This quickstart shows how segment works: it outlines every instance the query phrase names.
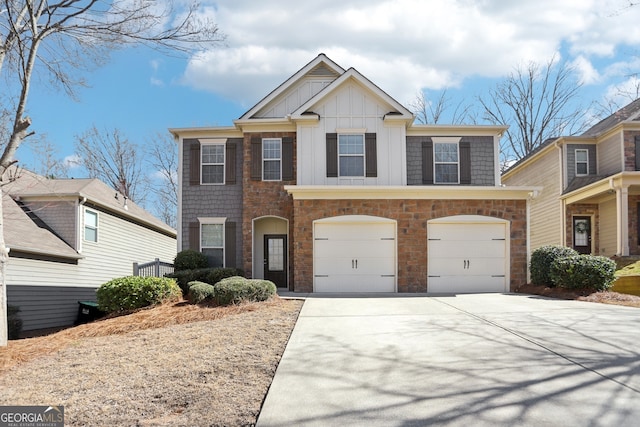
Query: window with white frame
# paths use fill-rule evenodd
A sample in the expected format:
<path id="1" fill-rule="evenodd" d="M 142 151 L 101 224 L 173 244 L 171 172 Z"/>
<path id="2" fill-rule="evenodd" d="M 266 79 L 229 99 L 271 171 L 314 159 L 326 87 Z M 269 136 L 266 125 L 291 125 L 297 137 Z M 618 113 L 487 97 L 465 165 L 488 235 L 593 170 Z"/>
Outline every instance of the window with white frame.
<path id="1" fill-rule="evenodd" d="M 98 213 L 85 208 L 84 213 L 84 241 L 97 242 L 98 240 Z"/>
<path id="2" fill-rule="evenodd" d="M 202 167 L 201 180 L 201 184 L 224 184 L 225 176 L 225 143 L 216 143 L 214 144 L 203 144 L 201 147 L 201 163 Z"/>
<path id="3" fill-rule="evenodd" d="M 338 137 L 338 146 L 339 176 L 348 177 L 348 176 L 357 177 L 361 177 L 365 176 L 365 153 L 364 134 L 340 134 Z"/>
<path id="4" fill-rule="evenodd" d="M 440 143 L 434 143 L 434 183 L 456 184 L 459 183 L 459 152 L 457 143 L 445 142 Z"/>
<path id="5" fill-rule="evenodd" d="M 282 163 L 281 159 L 282 149 L 282 140 L 274 138 L 262 139 L 263 161 L 263 181 L 280 181 L 282 176 Z"/>
<path id="6" fill-rule="evenodd" d="M 589 171 L 588 164 L 588 150 L 584 149 L 575 149 L 575 170 L 576 176 L 588 175 Z"/>
<path id="7" fill-rule="evenodd" d="M 210 267 L 224 267 L 224 221 L 219 222 L 203 222 L 200 226 L 200 234 L 201 238 L 200 251 L 207 257 Z"/>

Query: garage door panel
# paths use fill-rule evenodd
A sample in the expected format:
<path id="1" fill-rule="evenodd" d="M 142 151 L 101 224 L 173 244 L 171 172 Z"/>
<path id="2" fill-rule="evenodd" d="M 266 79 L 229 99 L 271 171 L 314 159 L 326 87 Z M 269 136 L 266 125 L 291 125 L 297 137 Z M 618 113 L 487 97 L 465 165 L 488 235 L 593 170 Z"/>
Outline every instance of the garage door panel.
<path id="1" fill-rule="evenodd" d="M 470 259 L 462 257 L 458 258 L 447 258 L 433 262 L 433 264 L 429 270 L 429 275 L 437 276 L 448 275 L 476 276 L 489 275 L 487 276 L 498 275 L 504 275 L 506 270 L 504 258 L 489 258 L 477 257 Z"/>
<path id="2" fill-rule="evenodd" d="M 505 225 L 501 224 L 437 224 L 429 227 L 429 239 L 436 239 L 452 241 L 489 240 L 505 238 Z"/>
<path id="3" fill-rule="evenodd" d="M 429 293 L 468 293 L 491 292 L 505 292 L 505 277 L 477 276 L 443 276 L 441 277 L 429 277 L 427 285 Z"/>
<path id="4" fill-rule="evenodd" d="M 324 275 L 344 274 L 351 275 L 373 274 L 382 275 L 395 274 L 395 264 L 394 259 L 387 257 L 363 257 L 346 259 L 344 258 L 322 257 L 316 257 L 315 262 L 315 274 Z"/>
<path id="5" fill-rule="evenodd" d="M 389 254 L 393 254 L 395 250 L 395 240 L 387 240 L 377 239 L 361 241 L 346 241 L 334 239 L 328 240 L 316 240 L 315 249 L 316 256 L 321 257 L 346 258 L 357 258 L 363 254 L 376 257 L 389 257 Z"/>
<path id="6" fill-rule="evenodd" d="M 456 241 L 437 241 L 429 240 L 428 249 L 430 259 L 445 259 L 451 257 L 451 253 L 459 257 L 466 258 L 476 257 L 480 255 L 484 258 L 504 258 L 505 240 L 475 241 L 468 241 L 464 242 Z"/>
<path id="7" fill-rule="evenodd" d="M 329 277 L 320 277 L 316 276 L 315 281 L 315 292 L 395 292 L 395 277 L 382 277 L 375 275 L 369 275 L 363 274 L 358 276 L 346 275 L 333 275 Z"/>
<path id="8" fill-rule="evenodd" d="M 359 224 L 316 224 L 315 229 L 315 239 L 324 239 L 346 241 L 378 240 L 383 237 L 390 238 L 395 238 L 395 224 Z M 362 230 L 366 230 L 365 234 Z"/>

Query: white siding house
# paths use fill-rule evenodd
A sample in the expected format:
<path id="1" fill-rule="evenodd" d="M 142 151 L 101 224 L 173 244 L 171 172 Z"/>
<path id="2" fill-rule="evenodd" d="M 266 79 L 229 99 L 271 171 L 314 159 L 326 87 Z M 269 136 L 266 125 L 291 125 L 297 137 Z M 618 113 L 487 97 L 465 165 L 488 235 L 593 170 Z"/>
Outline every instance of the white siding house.
<path id="1" fill-rule="evenodd" d="M 77 319 L 78 301 L 95 301 L 95 289 L 103 283 L 114 278 L 132 275 L 134 262 L 145 263 L 157 258 L 171 263 L 176 253 L 176 234 L 174 230 L 97 179 L 73 179 L 51 180 L 23 171 L 17 180 L 3 189 L 3 204 L 5 239 L 10 250 L 6 276 L 8 304 L 20 307 L 24 331 L 70 325 Z"/>

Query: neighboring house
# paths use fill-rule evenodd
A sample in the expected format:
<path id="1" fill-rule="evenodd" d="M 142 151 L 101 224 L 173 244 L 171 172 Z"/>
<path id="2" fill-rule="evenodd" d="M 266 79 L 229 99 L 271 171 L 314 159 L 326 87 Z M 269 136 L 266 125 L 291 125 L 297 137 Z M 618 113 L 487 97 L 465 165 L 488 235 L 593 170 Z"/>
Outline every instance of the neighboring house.
<path id="1" fill-rule="evenodd" d="M 527 281 L 527 209 L 534 187 L 508 188 L 501 186 L 498 162 L 499 141 L 506 126 L 466 126 L 414 125 L 412 113 L 352 67 L 347 71 L 321 53 L 228 127 L 170 128 L 180 146 L 178 248 L 193 248 L 208 255 L 211 265 L 243 268 L 247 276 L 272 280 L 281 288 L 301 292 L 505 292 Z"/>
<path id="2" fill-rule="evenodd" d="M 96 301 L 95 291 L 98 286 L 114 278 L 131 275 L 134 262 L 147 262 L 159 258 L 164 261 L 172 261 L 177 251 L 175 230 L 168 226 L 97 179 L 50 179 L 22 170 L 15 181 L 3 187 L 4 240 L 10 250 L 6 273 L 8 304 L 20 307 L 24 330 L 29 330 L 70 325 L 75 321 L 78 311 L 78 301 Z"/>
<path id="3" fill-rule="evenodd" d="M 531 204 L 531 232 L 530 241 L 532 249 L 545 245 L 562 245 L 572 247 L 581 253 L 608 256 L 640 255 L 640 98 L 595 125 L 580 136 L 562 137 L 547 141 L 504 173 L 502 179 L 507 185 L 535 185 L 543 187 L 540 194 Z"/>

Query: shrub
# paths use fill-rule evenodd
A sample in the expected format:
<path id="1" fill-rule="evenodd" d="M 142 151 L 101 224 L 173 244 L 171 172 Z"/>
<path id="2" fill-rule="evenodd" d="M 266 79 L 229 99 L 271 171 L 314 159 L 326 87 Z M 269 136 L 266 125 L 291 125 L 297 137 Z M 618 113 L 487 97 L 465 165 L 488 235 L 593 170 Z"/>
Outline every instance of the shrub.
<path id="1" fill-rule="evenodd" d="M 19 316 L 20 308 L 12 305 L 7 305 L 7 319 L 8 335 L 8 339 L 11 340 L 18 339 L 22 331 L 23 324 L 22 320 Z"/>
<path id="2" fill-rule="evenodd" d="M 96 291 L 98 306 L 100 310 L 110 313 L 136 309 L 148 306 L 159 304 L 166 301 L 178 300 L 182 294 L 174 279 L 153 277 L 128 276 L 115 279 L 101 285 Z"/>
<path id="3" fill-rule="evenodd" d="M 187 296 L 189 289 L 189 283 L 196 281 L 207 283 L 212 285 L 225 278 L 236 276 L 241 276 L 245 273 L 242 270 L 234 268 L 205 268 L 203 269 L 195 269 L 179 271 L 165 275 L 167 277 L 176 279 L 179 286 L 182 289 L 183 295 Z"/>
<path id="4" fill-rule="evenodd" d="M 530 264 L 531 280 L 533 284 L 542 285 L 554 286 L 553 282 L 550 275 L 551 266 L 556 259 L 578 255 L 578 252 L 571 248 L 563 246 L 550 245 L 540 247 L 532 252 Z"/>
<path id="5" fill-rule="evenodd" d="M 193 304 L 197 304 L 202 302 L 206 300 L 214 301 L 214 287 L 207 283 L 197 281 L 189 282 L 189 287 L 188 298 L 189 302 Z"/>
<path id="6" fill-rule="evenodd" d="M 182 251 L 178 253 L 174 259 L 174 271 L 193 270 L 193 269 L 208 268 L 208 261 L 206 256 L 202 253 L 198 251 L 188 249 Z"/>
<path id="7" fill-rule="evenodd" d="M 614 261 L 608 258 L 600 256 L 582 255 L 575 255 L 556 259 L 551 266 L 550 273 L 553 283 L 557 286 L 567 288 L 585 288 L 600 291 L 609 289 L 613 284 L 615 277 L 616 265 Z"/>
<path id="8" fill-rule="evenodd" d="M 274 283 L 270 281 L 257 279 L 248 279 L 238 276 L 225 278 L 214 285 L 215 302 L 219 305 L 226 305 L 238 303 L 245 301 L 264 301 L 276 294 L 276 287 Z"/>

